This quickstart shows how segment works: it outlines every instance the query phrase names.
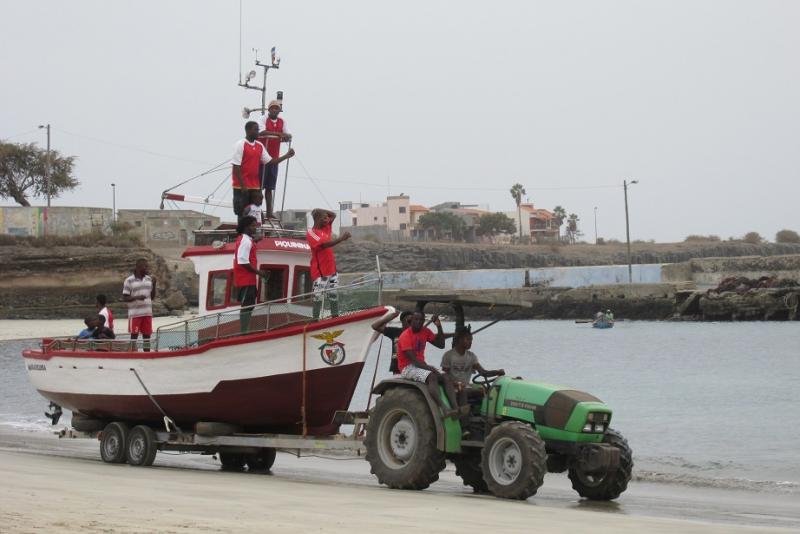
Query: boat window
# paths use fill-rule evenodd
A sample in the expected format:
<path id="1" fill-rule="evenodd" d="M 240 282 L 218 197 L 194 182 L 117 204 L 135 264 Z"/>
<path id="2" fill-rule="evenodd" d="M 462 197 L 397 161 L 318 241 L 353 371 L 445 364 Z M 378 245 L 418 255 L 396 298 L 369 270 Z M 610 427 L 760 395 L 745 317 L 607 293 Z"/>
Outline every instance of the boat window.
<path id="1" fill-rule="evenodd" d="M 208 286 L 206 308 L 210 310 L 226 307 L 227 303 L 228 277 L 232 278 L 230 271 L 219 271 L 215 272 L 210 272 Z"/>
<path id="2" fill-rule="evenodd" d="M 270 274 L 266 281 L 262 279 L 259 280 L 259 302 L 264 302 L 281 299 L 287 297 L 288 281 L 288 266 L 284 265 L 261 265 L 260 269 L 265 270 Z"/>
<path id="3" fill-rule="evenodd" d="M 240 304 L 239 295 L 239 288 L 234 286 L 234 278 L 232 270 L 230 269 L 228 279 L 228 299 L 227 304 L 228 306 Z"/>
<path id="4" fill-rule="evenodd" d="M 294 286 L 293 295 L 298 295 L 311 293 L 313 281 L 311 277 L 310 267 L 301 267 L 299 266 L 295 268 L 294 281 Z"/>

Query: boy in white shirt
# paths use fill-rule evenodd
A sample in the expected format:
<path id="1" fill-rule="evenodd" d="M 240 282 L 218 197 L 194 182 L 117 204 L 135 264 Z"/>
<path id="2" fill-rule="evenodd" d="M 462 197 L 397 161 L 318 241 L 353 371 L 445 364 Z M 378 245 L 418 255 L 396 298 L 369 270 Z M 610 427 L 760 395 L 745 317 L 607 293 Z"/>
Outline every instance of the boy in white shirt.
<path id="1" fill-rule="evenodd" d="M 263 212 L 261 207 L 263 202 L 263 193 L 260 189 L 256 190 L 249 190 L 249 195 L 250 203 L 243 209 L 243 216 L 250 216 L 256 219 L 257 230 L 254 239 L 257 240 L 261 239 L 263 235 L 262 229 L 263 219 Z"/>

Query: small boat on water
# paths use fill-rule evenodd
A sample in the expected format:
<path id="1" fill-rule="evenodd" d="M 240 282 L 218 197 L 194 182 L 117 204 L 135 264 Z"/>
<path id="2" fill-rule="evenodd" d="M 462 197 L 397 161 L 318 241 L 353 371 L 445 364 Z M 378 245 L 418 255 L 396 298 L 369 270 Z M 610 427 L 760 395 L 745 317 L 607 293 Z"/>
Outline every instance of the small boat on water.
<path id="1" fill-rule="evenodd" d="M 284 230 L 269 231 L 257 248 L 258 266 L 271 274 L 258 282 L 258 304 L 244 313 L 236 299 L 233 283 L 234 246 L 229 235 L 212 234 L 213 244 L 190 247 L 183 255 L 193 261 L 200 278 L 200 316 L 158 328 L 150 340 L 150 352 L 144 352 L 143 341 L 45 339 L 40 350 L 23 350 L 24 363 L 34 388 L 50 402 L 97 421 L 125 421 L 163 426 L 166 420 L 185 428 L 202 421 L 229 423 L 254 432 L 333 434 L 339 429 L 332 421 L 335 411 L 347 410 L 375 334 L 370 324 L 393 310 L 380 306 L 380 281 L 375 278 L 340 287 L 336 293 L 337 307 L 330 307 L 331 293 L 316 301 L 311 293 L 310 249 L 300 234 Z"/>
<path id="2" fill-rule="evenodd" d="M 602 315 L 592 321 L 592 328 L 606 329 L 613 328 L 615 324 L 615 320 L 604 315 Z"/>

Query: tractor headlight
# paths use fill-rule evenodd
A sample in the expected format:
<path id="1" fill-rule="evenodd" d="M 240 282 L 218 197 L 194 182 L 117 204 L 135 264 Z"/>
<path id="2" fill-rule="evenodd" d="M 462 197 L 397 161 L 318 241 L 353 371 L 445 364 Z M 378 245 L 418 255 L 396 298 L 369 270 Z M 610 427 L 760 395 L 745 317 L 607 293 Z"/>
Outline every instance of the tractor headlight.
<path id="1" fill-rule="evenodd" d="M 592 423 L 587 422 L 584 427 L 582 431 L 588 433 L 592 432 Z"/>
<path id="2" fill-rule="evenodd" d="M 609 420 L 609 415 L 608 413 L 604 413 L 603 417 L 603 421 L 606 422 L 610 421 Z"/>
<path id="3" fill-rule="evenodd" d="M 595 425 L 595 432 L 599 433 L 603 433 L 605 428 L 605 426 L 601 423 Z"/>

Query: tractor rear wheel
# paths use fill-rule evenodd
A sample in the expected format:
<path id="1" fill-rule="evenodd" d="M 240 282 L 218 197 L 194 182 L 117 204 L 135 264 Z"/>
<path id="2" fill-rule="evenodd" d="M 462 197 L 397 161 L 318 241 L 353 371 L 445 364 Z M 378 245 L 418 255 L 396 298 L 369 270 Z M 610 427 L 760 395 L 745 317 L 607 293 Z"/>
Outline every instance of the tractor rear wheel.
<path id="1" fill-rule="evenodd" d="M 542 484 L 546 470 L 547 455 L 544 442 L 537 431 L 529 425 L 519 422 L 514 421 L 503 423 L 495 427 L 486 438 L 482 456 L 482 468 L 489 490 L 497 497 L 523 500 L 535 494 Z"/>
<path id="2" fill-rule="evenodd" d="M 419 391 L 403 388 L 395 388 L 389 390 L 378 399 L 370 414 L 365 444 L 372 473 L 377 476 L 379 482 L 395 489 L 424 489 L 439 479 L 439 474 L 445 467 L 445 453 L 437 449 L 437 436 L 434 417 L 426 400 Z"/>
<path id="3" fill-rule="evenodd" d="M 626 439 L 615 430 L 609 429 L 602 442 L 610 444 L 620 449 L 620 465 L 618 469 L 609 473 L 586 473 L 576 468 L 570 469 L 568 475 L 574 489 L 582 497 L 592 500 L 613 500 L 626 490 L 632 474 L 633 462 L 631 449 Z"/>

